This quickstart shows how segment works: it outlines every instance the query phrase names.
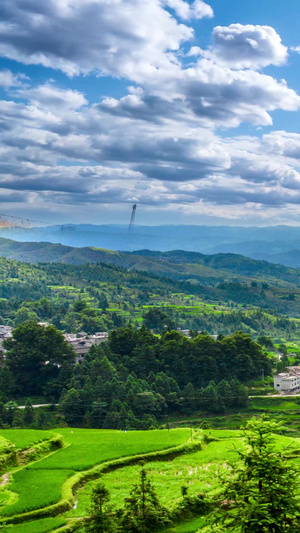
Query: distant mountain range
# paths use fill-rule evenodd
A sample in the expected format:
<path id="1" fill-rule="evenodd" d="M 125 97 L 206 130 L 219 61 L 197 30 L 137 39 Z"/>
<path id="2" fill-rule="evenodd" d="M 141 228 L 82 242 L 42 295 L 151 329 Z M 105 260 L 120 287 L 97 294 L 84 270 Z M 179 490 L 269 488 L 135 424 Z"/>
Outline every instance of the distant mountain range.
<path id="1" fill-rule="evenodd" d="M 0 228 L 0 237 L 12 239 L 24 242 L 49 242 L 74 247 L 95 247 L 113 250 L 130 251 L 145 249 L 162 251 L 181 250 L 206 254 L 231 253 L 242 255 L 259 260 L 264 260 L 296 268 L 300 268 L 300 227 L 287 226 L 259 227 L 200 226 L 169 225 L 161 226 L 135 226 L 133 231 L 128 232 L 128 226 L 122 225 L 100 225 L 81 224 L 77 225 L 49 226 L 42 228 Z"/>
<path id="2" fill-rule="evenodd" d="M 176 250 L 165 252 L 146 250 L 147 249 L 131 252 L 121 252 L 93 247 L 85 247 L 81 248 L 46 242 L 21 242 L 0 238 L 0 256 L 24 262 L 37 263 L 48 263 L 54 262 L 78 265 L 89 263 L 106 263 L 132 270 L 133 269 L 192 283 L 198 282 L 204 285 L 214 285 L 221 282 L 248 282 L 249 280 L 268 281 L 277 286 L 291 284 L 298 287 L 300 280 L 300 271 L 280 265 L 272 264 L 265 261 L 251 259 L 240 255 L 227 253 L 210 255 L 180 250 Z"/>

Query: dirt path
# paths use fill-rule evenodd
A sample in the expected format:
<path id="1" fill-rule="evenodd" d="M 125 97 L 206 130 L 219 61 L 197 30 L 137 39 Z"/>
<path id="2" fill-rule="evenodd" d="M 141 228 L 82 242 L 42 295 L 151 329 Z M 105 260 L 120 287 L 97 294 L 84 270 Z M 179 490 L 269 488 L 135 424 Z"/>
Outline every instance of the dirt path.
<path id="1" fill-rule="evenodd" d="M 6 473 L 1 476 L 0 487 L 2 487 L 9 483 L 9 473 Z"/>

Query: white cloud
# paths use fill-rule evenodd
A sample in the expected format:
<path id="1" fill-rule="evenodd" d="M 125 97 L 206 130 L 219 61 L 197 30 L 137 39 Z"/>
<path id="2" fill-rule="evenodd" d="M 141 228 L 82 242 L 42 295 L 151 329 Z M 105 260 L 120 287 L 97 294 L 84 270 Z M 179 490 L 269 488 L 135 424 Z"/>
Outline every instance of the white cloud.
<path id="1" fill-rule="evenodd" d="M 10 70 L 6 69 L 2 69 L 4 70 L 0 70 L 0 87 L 8 88 L 12 87 L 16 87 L 22 85 L 22 83 L 26 78 L 26 76 L 22 74 L 13 74 Z"/>
<path id="2" fill-rule="evenodd" d="M 45 108 L 49 110 L 59 110 L 63 109 L 68 110 L 75 110 L 82 107 L 88 103 L 84 96 L 76 90 L 66 89 L 62 89 L 50 83 L 47 83 L 43 85 L 19 90 L 16 94 L 20 97 L 29 100 L 32 104 L 38 108 Z"/>
<path id="3" fill-rule="evenodd" d="M 44 2 L 37 0 L 2 0 L 0 6 L 0 55 L 11 58 L 26 64 L 38 64 L 61 70 L 71 76 L 83 73 L 96 72 L 138 80 L 160 68 L 169 69 L 175 59 L 169 52 L 178 50 L 182 42 L 191 39 L 193 35 L 193 29 L 181 23 L 164 8 L 160 0 L 48 0 Z M 187 10 L 187 16 L 208 16 L 208 5 L 197 1 L 190 7 L 187 2 L 177 1 L 183 11 Z"/>
<path id="4" fill-rule="evenodd" d="M 269 26 L 253 25 L 232 24 L 228 27 L 218 26 L 214 28 L 212 37 L 213 41 L 212 45 L 207 55 L 217 62 L 236 68 L 245 68 L 258 69 L 270 65 L 282 65 L 287 61 L 288 55 L 288 48 L 282 44 L 281 38 L 273 28 Z"/>
<path id="5" fill-rule="evenodd" d="M 148 207 L 158 205 L 175 210 L 188 205 L 191 209 L 201 201 L 206 206 L 223 206 L 224 212 L 230 213 L 234 206 L 251 205 L 262 205 L 269 209 L 273 206 L 283 209 L 286 204 L 296 205 L 300 198 L 300 179 L 298 170 L 292 166 L 283 153 L 275 159 L 265 137 L 263 143 L 256 137 L 221 139 L 209 129 L 199 127 L 192 111 L 186 120 L 186 114 L 172 113 L 172 106 L 162 115 L 164 104 L 160 99 L 152 101 L 152 113 L 160 116 L 160 122 L 151 119 L 151 111 L 136 114 L 138 109 L 151 103 L 140 90 L 112 104 L 115 114 L 107 111 L 107 105 L 89 105 L 80 93 L 61 89 L 54 85 L 34 87 L 18 90 L 18 95 L 29 102 L 0 102 L 0 108 L 5 127 L 0 134 L 0 177 L 0 188 L 8 192 L 16 191 L 23 194 L 24 201 L 28 201 L 28 195 L 35 193 L 35 206 L 48 205 L 52 210 L 59 206 L 65 210 L 70 205 L 90 206 L 98 203 L 110 205 L 136 201 Z"/>
<path id="6" fill-rule="evenodd" d="M 252 70 L 233 70 L 206 59 L 200 59 L 196 64 L 186 69 L 178 69 L 163 80 L 161 75 L 154 76 L 146 84 L 148 92 L 159 96 L 168 102 L 172 101 L 175 108 L 185 109 L 206 124 L 213 126 L 223 125 L 228 127 L 237 126 L 243 122 L 250 122 L 256 125 L 272 125 L 272 119 L 269 113 L 277 109 L 282 109 L 288 111 L 297 111 L 300 106 L 300 97 L 294 90 L 289 88 L 284 80 L 278 81 L 272 77 Z M 170 106 L 166 104 L 167 112 Z"/>
<path id="7" fill-rule="evenodd" d="M 300 134 L 296 133 L 292 133 L 284 131 L 275 131 L 268 134 L 264 134 L 263 139 L 264 145 L 266 149 L 274 154 L 278 155 L 282 155 L 288 157 L 296 159 L 300 159 Z"/>
<path id="8" fill-rule="evenodd" d="M 285 210 L 287 205 L 296 211 L 300 198 L 300 175 L 297 161 L 300 157 L 300 135 L 274 131 L 262 137 L 218 137 L 217 130 L 237 126 L 245 122 L 260 126 L 271 126 L 273 110 L 297 111 L 300 107 L 300 96 L 284 82 L 258 71 L 262 66 L 283 64 L 287 57 L 287 50 L 276 31 L 267 26 L 243 26 L 239 24 L 214 28 L 212 48 L 205 51 L 195 44 L 187 55 L 191 58 L 186 65 L 183 44 L 195 35 L 190 25 L 196 18 L 213 17 L 213 12 L 209 5 L 201 1 L 163 0 L 52 0 L 45 2 L 34 0 L 2 0 L 0 7 L 0 54 L 27 63 L 40 64 L 62 70 L 69 75 L 93 73 L 125 77 L 138 83 L 119 98 L 110 96 L 92 104 L 76 87 L 76 79 L 63 88 L 50 79 L 37 86 L 8 71 L 0 71 L 0 82 L 12 100 L 0 100 L 0 187 L 9 202 L 29 202 L 40 210 L 72 212 L 73 205 L 82 206 L 82 212 L 90 213 L 100 203 L 104 206 L 119 205 L 138 202 L 150 210 L 157 206 L 172 211 L 194 213 L 198 211 L 235 218 L 238 212 L 250 217 L 251 210 L 264 218 L 266 210 Z"/>
<path id="9" fill-rule="evenodd" d="M 169 7 L 174 10 L 179 17 L 185 20 L 193 19 L 209 18 L 213 18 L 214 14 L 213 10 L 210 5 L 201 0 L 195 0 L 191 5 L 189 2 L 182 0 L 164 0 L 165 5 Z"/>

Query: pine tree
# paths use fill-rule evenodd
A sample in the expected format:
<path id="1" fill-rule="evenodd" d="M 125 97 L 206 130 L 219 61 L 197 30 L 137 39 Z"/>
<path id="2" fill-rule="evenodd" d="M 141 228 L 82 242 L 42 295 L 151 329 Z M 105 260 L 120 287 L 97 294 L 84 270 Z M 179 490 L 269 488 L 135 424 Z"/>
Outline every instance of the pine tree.
<path id="1" fill-rule="evenodd" d="M 230 385 L 227 380 L 222 380 L 217 386 L 218 392 L 222 399 L 226 408 L 228 408 L 232 403 L 232 391 Z"/>
<path id="2" fill-rule="evenodd" d="M 233 380 L 230 382 L 231 392 L 232 392 L 231 397 L 231 402 L 229 405 L 234 408 L 235 407 L 243 407 L 247 406 L 248 400 L 248 394 L 246 390 L 244 385 L 243 385 L 237 380 Z"/>
<path id="3" fill-rule="evenodd" d="M 223 400 L 218 391 L 218 389 L 216 385 L 212 380 L 208 385 L 209 386 L 204 389 L 202 399 L 202 404 L 207 411 L 212 412 L 224 412 L 225 408 Z"/>
<path id="4" fill-rule="evenodd" d="M 150 481 L 143 466 L 140 475 L 140 482 L 133 487 L 129 497 L 125 499 L 125 507 L 121 522 L 121 531 L 129 533 L 152 533 L 171 524 L 171 522 L 168 510 L 160 504 L 156 493 Z"/>
<path id="5" fill-rule="evenodd" d="M 90 516 L 85 526 L 85 531 L 88 533 L 112 533 L 116 531 L 115 523 L 111 508 L 109 507 L 108 503 L 110 499 L 109 491 L 105 488 L 104 484 L 100 482 L 96 486 L 93 490 L 91 498 L 91 505 L 89 509 L 89 514 Z"/>
<path id="6" fill-rule="evenodd" d="M 278 451 L 274 445 L 274 432 L 280 429 L 280 424 L 262 419 L 252 419 L 247 423 L 245 435 L 247 446 L 245 451 L 238 451 L 242 465 L 235 470 L 233 479 L 229 480 L 225 489 L 223 500 L 217 510 L 212 517 L 210 532 L 214 531 L 238 533 L 295 533 L 299 532 L 300 510 L 299 501 L 296 496 L 299 486 L 298 473 L 294 467 L 287 461 L 282 452 Z"/>
<path id="7" fill-rule="evenodd" d="M 190 382 L 184 387 L 183 392 L 183 396 L 186 404 L 188 408 L 193 409 L 195 405 L 195 391 L 193 386 Z"/>
<path id="8" fill-rule="evenodd" d="M 33 423 L 34 419 L 34 411 L 31 400 L 28 398 L 25 405 L 24 416 L 24 422 L 25 426 L 29 426 Z"/>

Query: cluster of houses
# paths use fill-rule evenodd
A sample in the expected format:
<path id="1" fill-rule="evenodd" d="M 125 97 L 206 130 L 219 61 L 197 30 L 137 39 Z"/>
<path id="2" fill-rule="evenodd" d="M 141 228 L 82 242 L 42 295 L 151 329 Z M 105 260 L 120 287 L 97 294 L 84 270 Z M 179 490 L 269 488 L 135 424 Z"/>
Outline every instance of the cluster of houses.
<path id="1" fill-rule="evenodd" d="M 81 332 L 75 334 L 69 333 L 65 333 L 64 336 L 65 340 L 74 348 L 76 354 L 76 358 L 75 360 L 76 364 L 82 362 L 85 356 L 93 345 L 98 345 L 103 342 L 108 340 L 108 332 L 98 332 L 92 335 L 89 335 L 85 332 Z M 4 339 L 12 337 L 13 327 L 10 326 L 0 325 L 0 359 L 5 356 L 5 350 L 2 345 Z M 47 326 L 49 323 L 43 322 L 38 323 L 43 326 Z"/>
<path id="2" fill-rule="evenodd" d="M 94 334 L 90 335 L 84 332 L 79 333 L 73 334 L 68 333 L 64 334 L 65 340 L 71 345 L 72 345 L 76 353 L 76 364 L 81 363 L 88 352 L 93 345 L 98 345 L 103 342 L 108 340 L 108 332 L 98 332 Z"/>

